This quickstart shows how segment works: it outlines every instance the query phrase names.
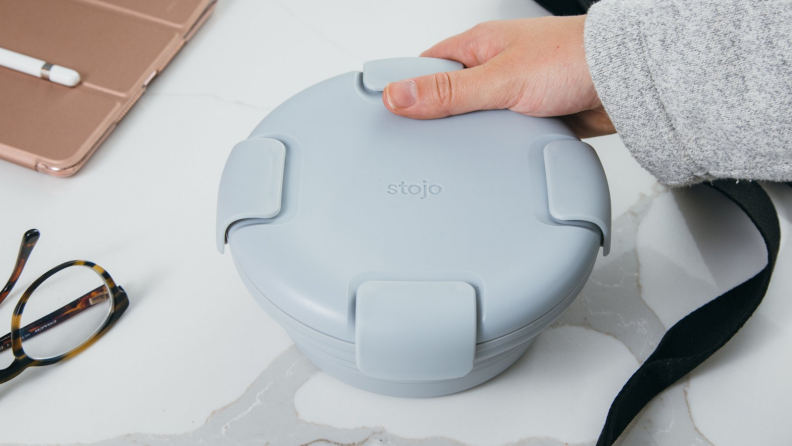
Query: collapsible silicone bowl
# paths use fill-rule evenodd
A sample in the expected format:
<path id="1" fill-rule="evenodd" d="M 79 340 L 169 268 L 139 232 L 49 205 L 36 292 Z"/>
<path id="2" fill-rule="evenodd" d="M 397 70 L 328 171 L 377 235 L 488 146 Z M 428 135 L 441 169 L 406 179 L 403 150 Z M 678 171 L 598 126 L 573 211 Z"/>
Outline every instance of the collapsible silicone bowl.
<path id="1" fill-rule="evenodd" d="M 606 255 L 610 241 L 610 201 L 607 181 L 596 153 L 558 120 L 533 118 L 505 110 L 476 112 L 437 120 L 413 120 L 391 114 L 382 103 L 382 91 L 389 81 L 464 68 L 456 62 L 426 58 L 383 59 L 366 63 L 363 72 L 351 72 L 327 80 L 302 91 L 271 112 L 244 141 L 235 146 L 226 163 L 219 189 L 216 238 L 220 252 L 228 242 L 240 276 L 255 299 L 286 329 L 302 352 L 325 372 L 356 387 L 383 394 L 407 397 L 437 396 L 462 391 L 494 378 L 518 359 L 536 337 L 572 303 L 589 276 L 601 245 Z"/>

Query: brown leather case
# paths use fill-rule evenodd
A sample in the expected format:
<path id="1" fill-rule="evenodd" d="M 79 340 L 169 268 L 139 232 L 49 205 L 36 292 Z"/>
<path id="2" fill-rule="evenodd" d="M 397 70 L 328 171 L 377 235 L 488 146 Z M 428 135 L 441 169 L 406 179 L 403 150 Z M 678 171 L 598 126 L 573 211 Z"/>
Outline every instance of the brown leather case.
<path id="1" fill-rule="evenodd" d="M 69 176 L 78 171 L 139 98 L 153 78 L 162 70 L 209 16 L 217 0 L 0 0 L 0 47 L 76 70 L 83 80 L 78 86 L 70 88 L 5 68 L 0 66 L 0 158 L 55 176 Z"/>

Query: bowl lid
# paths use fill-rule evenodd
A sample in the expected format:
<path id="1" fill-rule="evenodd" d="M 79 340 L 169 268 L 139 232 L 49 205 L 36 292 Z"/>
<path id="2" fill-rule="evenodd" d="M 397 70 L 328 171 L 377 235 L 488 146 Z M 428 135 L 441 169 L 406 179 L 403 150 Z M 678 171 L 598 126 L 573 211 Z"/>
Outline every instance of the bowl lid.
<path id="1" fill-rule="evenodd" d="M 362 72 L 351 72 L 326 80 L 296 95 L 271 112 L 246 139 L 232 150 L 223 173 L 218 199 L 217 242 L 221 253 L 227 240 L 238 267 L 261 295 L 294 319 L 325 334 L 353 343 L 356 338 L 356 316 L 370 318 L 357 324 L 375 331 L 398 312 L 421 314 L 423 323 L 401 324 L 401 336 L 422 336 L 436 320 L 446 333 L 457 330 L 480 343 L 516 331 L 550 311 L 588 277 L 601 244 L 607 254 L 610 237 L 610 203 L 607 183 L 595 151 L 580 141 L 559 120 L 528 117 L 505 110 L 477 112 L 436 120 L 413 120 L 393 115 L 382 105 L 381 91 L 389 81 L 462 68 L 459 63 L 427 58 L 410 58 L 368 62 Z M 447 311 L 457 301 L 464 310 Z M 400 300 L 399 289 L 411 296 Z M 457 372 L 438 371 L 436 377 Z"/>

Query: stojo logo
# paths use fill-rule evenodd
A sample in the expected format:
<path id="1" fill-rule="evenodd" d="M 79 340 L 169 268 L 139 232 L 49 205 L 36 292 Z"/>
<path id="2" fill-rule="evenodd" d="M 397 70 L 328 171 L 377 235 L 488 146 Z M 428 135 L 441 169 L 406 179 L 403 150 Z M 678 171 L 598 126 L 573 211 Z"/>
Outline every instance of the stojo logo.
<path id="1" fill-rule="evenodd" d="M 388 194 L 394 195 L 396 194 L 420 196 L 421 199 L 424 199 L 431 195 L 437 195 L 443 192 L 443 187 L 437 184 L 430 184 L 425 180 L 420 184 L 408 184 L 403 181 L 398 184 L 388 184 Z"/>

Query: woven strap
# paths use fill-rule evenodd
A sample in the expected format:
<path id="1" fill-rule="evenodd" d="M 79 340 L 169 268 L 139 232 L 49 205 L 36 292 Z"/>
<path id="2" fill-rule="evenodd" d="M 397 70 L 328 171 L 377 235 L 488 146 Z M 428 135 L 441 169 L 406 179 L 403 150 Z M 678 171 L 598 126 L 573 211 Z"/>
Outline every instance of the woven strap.
<path id="1" fill-rule="evenodd" d="M 762 301 L 770 282 L 780 244 L 780 230 L 776 211 L 769 197 L 758 184 L 751 182 L 736 182 L 732 180 L 721 180 L 708 184 L 737 204 L 748 216 L 762 235 L 767 248 L 767 264 L 764 269 L 748 280 L 716 298 L 683 318 L 668 330 L 653 353 L 626 383 L 613 402 L 596 446 L 611 446 L 635 417 L 651 399 L 694 369 L 730 340 L 750 317 Z"/>
<path id="2" fill-rule="evenodd" d="M 596 446 L 611 446 L 635 417 L 651 399 L 694 369 L 730 340 L 750 317 L 759 305 L 766 293 L 774 268 L 780 244 L 780 230 L 776 211 L 769 197 L 758 184 L 750 182 L 737 182 L 733 180 L 720 180 L 708 184 L 737 204 L 749 217 L 761 234 L 766 245 L 768 258 L 766 267 L 750 279 L 711 301 L 688 315 L 671 327 L 661 340 L 657 348 L 626 383 L 613 402 Z M 566 16 L 586 14 L 588 10 L 597 0 L 534 0 L 556 16 Z"/>

